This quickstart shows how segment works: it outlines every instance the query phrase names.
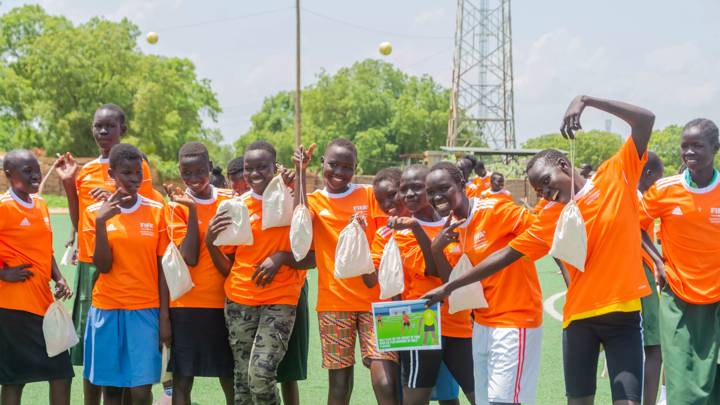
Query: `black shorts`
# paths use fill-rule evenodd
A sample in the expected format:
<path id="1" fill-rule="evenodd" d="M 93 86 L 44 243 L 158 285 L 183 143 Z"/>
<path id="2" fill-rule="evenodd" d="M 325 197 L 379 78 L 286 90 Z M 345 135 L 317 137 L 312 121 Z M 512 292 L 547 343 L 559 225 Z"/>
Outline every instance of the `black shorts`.
<path id="1" fill-rule="evenodd" d="M 604 348 L 610 380 L 613 401 L 626 400 L 641 402 L 644 357 L 640 312 L 635 312 L 614 312 L 594 317 L 573 321 L 563 331 L 563 358 L 566 393 L 568 397 L 575 398 L 590 396 L 596 394 L 597 368 L 601 343 Z"/>
<path id="2" fill-rule="evenodd" d="M 472 351 L 472 338 L 458 338 L 442 336 L 442 350 L 400 351 L 403 386 L 411 388 L 431 388 L 435 386 L 442 361 L 444 362 L 452 375 L 467 395 L 474 393 L 474 373 Z"/>
<path id="3" fill-rule="evenodd" d="M 48 357 L 42 326 L 43 317 L 25 311 L 6 309 L 0 309 L 0 385 L 8 385 L 23 384 L 44 381 L 72 379 L 74 374 L 70 359 L 69 352 L 64 352 L 52 358 Z"/>
<path id="4" fill-rule="evenodd" d="M 170 313 L 172 333 L 172 347 L 168 370 L 180 376 L 189 377 L 233 377 L 234 362 L 228 339 L 228 331 L 225 323 L 224 310 L 215 308 L 171 308 Z"/>

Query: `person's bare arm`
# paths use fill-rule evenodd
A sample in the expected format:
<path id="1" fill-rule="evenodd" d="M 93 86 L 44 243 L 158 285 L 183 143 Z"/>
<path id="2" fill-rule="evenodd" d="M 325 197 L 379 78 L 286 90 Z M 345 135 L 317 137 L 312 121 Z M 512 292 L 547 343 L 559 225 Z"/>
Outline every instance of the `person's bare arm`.
<path id="1" fill-rule="evenodd" d="M 565 114 L 560 131 L 564 137 L 574 138 L 574 132 L 582 129 L 580 122 L 580 118 L 586 106 L 595 108 L 613 115 L 621 119 L 630 125 L 632 133 L 631 134 L 639 156 L 642 157 L 647 149 L 647 147 L 653 128 L 655 116 L 652 112 L 644 108 L 620 101 L 609 100 L 583 95 L 579 95 L 572 101 Z"/>
<path id="2" fill-rule="evenodd" d="M 507 246 L 490 255 L 477 265 L 469 272 L 455 280 L 437 288 L 427 293 L 421 298 L 429 300 L 425 305 L 429 306 L 443 301 L 455 290 L 466 285 L 482 280 L 498 272 L 521 258 L 524 255 L 509 246 Z"/>
<path id="3" fill-rule="evenodd" d="M 196 266 L 198 262 L 199 258 L 200 245 L 197 209 L 195 202 L 192 198 L 180 189 L 176 188 L 169 184 L 164 184 L 164 188 L 168 196 L 172 202 L 182 205 L 188 208 L 188 217 L 186 227 L 186 233 L 179 247 L 179 250 L 186 264 L 190 266 Z M 175 210 L 172 206 L 168 209 Z M 168 224 L 172 227 L 175 224 Z"/>
<path id="4" fill-rule="evenodd" d="M 227 277 L 231 269 L 234 257 L 232 258 L 222 252 L 218 246 L 215 246 L 213 242 L 216 240 L 219 233 L 231 225 L 232 221 L 230 217 L 226 213 L 222 213 L 214 216 L 209 224 L 205 239 L 205 244 L 208 249 L 212 261 L 217 270 L 224 276 Z"/>

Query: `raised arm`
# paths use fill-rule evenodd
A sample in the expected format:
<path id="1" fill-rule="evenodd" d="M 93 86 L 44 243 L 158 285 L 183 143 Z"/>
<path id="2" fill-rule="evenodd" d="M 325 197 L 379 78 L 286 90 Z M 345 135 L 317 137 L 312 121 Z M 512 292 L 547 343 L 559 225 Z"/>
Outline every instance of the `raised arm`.
<path id="1" fill-rule="evenodd" d="M 509 246 L 507 246 L 492 254 L 476 266 L 469 272 L 459 278 L 425 294 L 422 298 L 427 299 L 426 305 L 429 306 L 444 300 L 455 290 L 466 285 L 482 280 L 496 273 L 521 258 L 524 255 Z"/>
<path id="2" fill-rule="evenodd" d="M 653 128 L 655 116 L 652 112 L 644 108 L 623 102 L 598 98 L 584 95 L 579 95 L 571 103 L 566 112 L 560 130 L 564 137 L 574 138 L 574 132 L 581 129 L 580 118 L 586 106 L 595 108 L 613 115 L 621 119 L 630 125 L 632 132 L 632 137 L 640 158 L 645 153 Z"/>
<path id="3" fill-rule="evenodd" d="M 312 158 L 316 145 L 312 144 L 307 150 L 301 145 L 295 152 L 293 156 L 293 161 L 295 165 L 296 171 L 295 179 L 294 206 L 296 206 L 307 201 L 307 196 L 306 177 L 307 168 Z"/>
<path id="4" fill-rule="evenodd" d="M 69 152 L 64 155 L 59 157 L 54 166 L 56 173 L 61 180 L 68 202 L 68 207 L 73 228 L 71 239 L 74 241 L 74 234 L 78 231 L 79 211 L 79 203 L 75 181 L 79 167 L 72 155 Z"/>

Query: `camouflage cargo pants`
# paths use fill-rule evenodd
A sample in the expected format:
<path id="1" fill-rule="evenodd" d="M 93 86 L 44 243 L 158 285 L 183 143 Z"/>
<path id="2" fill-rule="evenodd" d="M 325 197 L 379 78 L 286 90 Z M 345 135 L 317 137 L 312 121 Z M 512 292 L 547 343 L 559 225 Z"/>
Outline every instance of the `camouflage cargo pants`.
<path id="1" fill-rule="evenodd" d="M 231 301 L 226 301 L 225 310 L 225 317 L 229 335 L 229 342 L 233 354 L 235 366 L 234 374 L 235 400 L 236 405 L 265 404 L 280 404 L 280 398 L 276 385 L 277 369 L 286 352 L 296 316 L 296 305 L 272 305 L 250 306 L 235 303 Z"/>

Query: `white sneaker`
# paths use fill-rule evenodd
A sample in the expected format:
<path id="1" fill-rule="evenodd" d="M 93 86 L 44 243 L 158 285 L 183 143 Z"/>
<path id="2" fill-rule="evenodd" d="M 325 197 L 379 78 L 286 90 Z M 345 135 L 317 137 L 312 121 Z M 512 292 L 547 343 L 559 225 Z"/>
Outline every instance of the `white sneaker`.
<path id="1" fill-rule="evenodd" d="M 661 385 L 660 397 L 656 403 L 656 405 L 665 405 L 667 404 L 666 391 L 666 387 L 665 385 Z"/>

